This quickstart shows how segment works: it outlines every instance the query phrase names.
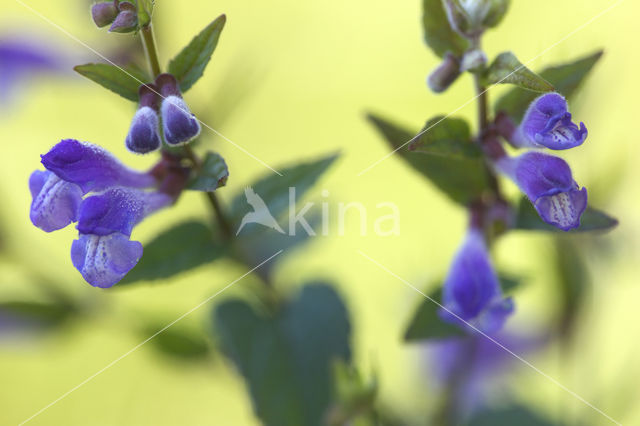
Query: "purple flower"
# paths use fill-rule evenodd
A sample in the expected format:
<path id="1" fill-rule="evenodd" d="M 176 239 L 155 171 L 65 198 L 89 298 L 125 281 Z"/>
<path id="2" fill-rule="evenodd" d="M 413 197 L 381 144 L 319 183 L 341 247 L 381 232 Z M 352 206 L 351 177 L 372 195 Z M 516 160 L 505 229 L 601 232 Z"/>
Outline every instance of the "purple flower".
<path id="1" fill-rule="evenodd" d="M 77 220 L 77 214 L 83 193 L 80 187 L 72 183 L 66 182 L 50 171 L 42 171 L 36 170 L 31 175 L 29 181 L 29 185 L 33 200 L 31 205 L 30 214 L 30 218 L 33 224 L 46 232 L 50 232 L 61 229 Z"/>
<path id="2" fill-rule="evenodd" d="M 160 88 L 160 93 L 163 98 L 161 109 L 161 114 L 165 141 L 171 145 L 178 145 L 187 143 L 199 135 L 201 128 L 197 119 L 190 111 L 182 97 L 175 77 L 169 74 L 161 74 L 156 80 L 156 85 Z"/>
<path id="3" fill-rule="evenodd" d="M 64 61 L 60 52 L 46 45 L 42 40 L 24 41 L 24 36 L 19 36 L 14 40 L 7 38 L 0 41 L 0 104 L 8 103 L 12 93 L 16 91 L 21 81 L 32 77 L 38 73 L 53 72 L 58 72 L 62 70 Z"/>
<path id="4" fill-rule="evenodd" d="M 135 114 L 130 127 L 125 143 L 128 150 L 135 153 L 145 154 L 159 149 L 161 145 L 161 140 L 159 132 L 158 105 L 157 107 L 158 90 L 155 85 L 141 85 L 139 91 L 139 107 Z"/>
<path id="5" fill-rule="evenodd" d="M 173 198 L 165 194 L 157 192 L 146 192 L 138 189 L 122 188 L 114 188 L 100 194 L 88 197 L 81 204 L 78 217 L 79 238 L 72 243 L 71 255 L 73 264 L 87 282 L 95 287 L 109 288 L 119 281 L 135 266 L 142 255 L 142 245 L 138 242 L 129 240 L 133 227 L 147 216 L 160 209 L 168 206 L 173 202 Z"/>
<path id="6" fill-rule="evenodd" d="M 62 228 L 76 220 L 79 238 L 73 242 L 71 253 L 73 263 L 87 282 L 96 287 L 111 287 L 120 280 L 135 266 L 142 255 L 142 244 L 129 240 L 133 227 L 153 212 L 170 205 L 176 200 L 187 181 L 188 173 L 179 165 L 180 158 L 168 154 L 147 174 L 127 168 L 103 148 L 69 139 L 61 141 L 42 157 L 42 162 L 48 171 L 35 171 L 31 176 L 29 184 L 33 197 L 30 214 L 32 222 L 38 227 L 48 232 Z M 144 191 L 152 187 L 158 191 Z"/>
<path id="7" fill-rule="evenodd" d="M 100 191 L 115 186 L 122 186 L 140 188 L 152 187 L 156 184 L 154 177 L 149 174 L 136 171 L 129 168 L 124 165 L 105 149 L 93 144 L 83 143 L 73 139 L 66 139 L 54 146 L 47 154 L 43 155 L 41 161 L 44 166 L 62 179 L 80 186 L 85 194 L 91 191 Z"/>
<path id="8" fill-rule="evenodd" d="M 482 231 L 472 226 L 468 233 L 466 239 L 456 255 L 453 261 L 443 287 L 443 295 L 442 299 L 444 308 L 439 310 L 440 317 L 445 321 L 465 327 L 469 324 L 485 333 L 491 333 L 499 330 L 514 309 L 512 298 L 503 298 L 498 278 L 491 264 Z M 464 324 L 459 320 L 465 320 Z"/>
<path id="9" fill-rule="evenodd" d="M 572 148 L 580 145 L 586 140 L 588 133 L 585 125 L 581 122 L 579 126 L 572 122 L 572 117 L 568 110 L 568 104 L 564 97 L 557 93 L 549 93 L 539 97 L 531 103 L 519 127 L 509 139 L 518 147 L 532 147 L 537 148 L 544 147 L 555 150 L 562 150 Z"/>
<path id="10" fill-rule="evenodd" d="M 431 343 L 425 346 L 425 353 L 428 358 L 428 368 L 429 378 L 442 389 L 453 383 L 457 384 L 453 395 L 456 412 L 463 417 L 483 405 L 492 385 L 496 384 L 498 378 L 518 364 L 518 360 L 511 354 L 493 341 L 484 336 L 476 334 L 461 338 L 454 338 Z M 519 356 L 539 350 L 549 342 L 549 336 L 538 334 L 521 335 L 502 332 L 490 337 Z"/>
<path id="11" fill-rule="evenodd" d="M 587 192 L 585 188 L 580 189 L 578 185 L 574 180 L 569 165 L 561 158 L 535 152 L 530 152 L 516 157 L 503 156 L 494 163 L 497 169 L 512 179 L 531 201 L 541 218 L 546 222 L 560 229 L 567 231 L 580 225 L 580 218 L 587 205 Z"/>
<path id="12" fill-rule="evenodd" d="M 108 1 L 94 4 L 91 8 L 91 12 L 92 18 L 97 27 L 103 27 L 108 25 L 112 23 L 115 19 L 118 14 L 118 9 L 113 1 Z"/>

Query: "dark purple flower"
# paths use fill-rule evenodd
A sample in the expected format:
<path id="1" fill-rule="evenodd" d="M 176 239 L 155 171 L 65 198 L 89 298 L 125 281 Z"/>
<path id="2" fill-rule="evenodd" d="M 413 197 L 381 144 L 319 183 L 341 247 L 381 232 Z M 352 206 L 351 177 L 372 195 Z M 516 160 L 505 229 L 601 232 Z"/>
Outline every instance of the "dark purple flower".
<path id="1" fill-rule="evenodd" d="M 42 171 L 36 170 L 31 175 L 29 181 L 29 185 L 32 197 L 32 202 L 30 210 L 30 218 L 33 224 L 46 232 L 50 232 L 61 229 L 77 220 L 77 214 L 83 193 L 80 187 L 72 183 L 66 182 L 50 171 Z"/>
<path id="2" fill-rule="evenodd" d="M 120 280 L 135 266 L 142 255 L 142 245 L 138 242 L 129 240 L 133 227 L 149 215 L 160 209 L 171 205 L 173 198 L 165 194 L 157 192 L 146 192 L 141 190 L 128 188 L 112 188 L 103 193 L 86 198 L 82 203 L 79 210 L 78 221 L 79 238 L 72 243 L 71 255 L 73 265 L 79 270 L 86 281 L 93 286 L 103 288 L 111 287 Z"/>
<path id="3" fill-rule="evenodd" d="M 581 122 L 579 126 L 572 122 L 572 117 L 568 110 L 568 104 L 564 97 L 557 93 L 549 93 L 539 97 L 531 103 L 519 127 L 510 139 L 516 146 L 537 148 L 544 147 L 555 150 L 562 150 L 572 148 L 580 145 L 586 140 L 588 133 L 585 125 Z"/>
<path id="4" fill-rule="evenodd" d="M 138 23 L 137 8 L 133 3 L 127 2 L 120 2 L 118 8 L 119 8 L 119 12 L 109 29 L 109 32 L 128 33 L 135 31 L 137 28 Z"/>
<path id="5" fill-rule="evenodd" d="M 178 145 L 187 143 L 198 136 L 201 130 L 199 122 L 189 109 L 182 97 L 175 77 L 169 74 L 161 74 L 156 80 L 156 85 L 160 88 L 160 93 L 163 98 L 161 109 L 161 114 L 165 141 L 171 145 Z"/>
<path id="6" fill-rule="evenodd" d="M 587 188 L 580 188 L 573 178 L 569 165 L 561 158 L 535 152 L 530 152 L 516 157 L 503 156 L 494 163 L 497 169 L 512 179 L 530 200 L 543 220 L 548 223 L 560 229 L 567 231 L 580 225 L 580 218 L 587 205 Z"/>
<path id="7" fill-rule="evenodd" d="M 139 91 L 139 107 L 135 114 L 125 141 L 126 148 L 134 153 L 145 154 L 159 149 L 161 145 L 161 140 L 159 132 L 158 105 L 157 107 L 158 90 L 155 85 L 141 85 Z"/>
<path id="8" fill-rule="evenodd" d="M 472 226 L 468 233 L 466 239 L 453 260 L 447 277 L 444 284 L 442 301 L 445 309 L 440 309 L 439 313 L 442 319 L 448 322 L 468 328 L 466 322 L 485 333 L 491 333 L 499 330 L 514 309 L 512 298 L 503 298 L 498 278 L 491 264 L 482 231 Z M 466 323 L 459 321 L 463 319 Z"/>
<path id="9" fill-rule="evenodd" d="M 65 139 L 54 146 L 47 154 L 43 155 L 41 161 L 44 166 L 62 179 L 80 186 L 85 194 L 91 191 L 100 191 L 115 186 L 122 186 L 138 188 L 144 188 L 154 186 L 156 182 L 155 178 L 149 174 L 136 171 L 127 167 L 106 150 L 94 144 L 83 143 L 73 139 Z"/>

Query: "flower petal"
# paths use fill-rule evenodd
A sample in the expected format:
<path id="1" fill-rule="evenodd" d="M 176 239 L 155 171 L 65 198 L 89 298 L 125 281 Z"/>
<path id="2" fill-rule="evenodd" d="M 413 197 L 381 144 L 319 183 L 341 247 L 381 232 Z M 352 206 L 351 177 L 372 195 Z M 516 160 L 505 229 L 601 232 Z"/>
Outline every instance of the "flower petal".
<path id="1" fill-rule="evenodd" d="M 543 220 L 548 223 L 565 231 L 578 227 L 580 224 L 580 218 L 587 206 L 587 192 L 586 188 L 578 189 L 577 186 L 569 191 L 541 197 L 534 203 L 534 206 Z"/>
<path id="2" fill-rule="evenodd" d="M 33 224 L 46 232 L 50 232 L 64 228 L 71 223 L 76 221 L 79 207 L 82 199 L 82 190 L 77 185 L 63 181 L 53 173 L 48 171 L 40 171 L 36 170 L 31 175 L 29 181 L 30 190 L 33 198 L 30 210 L 30 218 Z"/>
<path id="3" fill-rule="evenodd" d="M 199 135 L 201 129 L 198 121 L 188 108 L 183 99 L 178 96 L 168 96 L 163 101 L 161 107 L 161 111 L 164 135 L 167 143 L 171 145 L 177 145 L 186 143 Z"/>
<path id="4" fill-rule="evenodd" d="M 145 217 L 159 209 L 170 205 L 173 201 L 171 197 L 165 194 L 157 192 L 146 192 L 141 190 L 128 188 L 113 188 L 100 194 L 87 197 L 80 206 L 78 217 L 78 230 L 82 234 L 108 235 L 116 232 L 129 236 L 134 226 L 144 219 Z"/>
<path id="5" fill-rule="evenodd" d="M 78 239 L 73 241 L 71 251 L 72 264 L 82 275 L 85 280 L 94 287 L 107 288 L 112 286 L 122 279 L 137 263 L 143 254 L 143 249 L 141 243 L 136 241 L 130 241 L 128 236 L 118 233 L 104 236 L 94 235 L 80 235 Z"/>
<path id="6" fill-rule="evenodd" d="M 100 191 L 115 186 L 123 186 L 141 188 L 155 186 L 155 180 L 151 175 L 133 170 L 124 165 L 106 150 L 94 144 L 84 143 L 71 139 L 67 139 L 60 142 L 56 145 L 46 154 L 42 156 L 42 164 L 48 169 L 64 180 L 79 185 L 85 193 L 92 191 Z"/>

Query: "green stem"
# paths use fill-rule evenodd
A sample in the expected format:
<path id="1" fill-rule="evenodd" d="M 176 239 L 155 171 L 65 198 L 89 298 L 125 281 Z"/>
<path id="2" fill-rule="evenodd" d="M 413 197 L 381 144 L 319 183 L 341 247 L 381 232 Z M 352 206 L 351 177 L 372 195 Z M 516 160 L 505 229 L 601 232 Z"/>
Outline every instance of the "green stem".
<path id="1" fill-rule="evenodd" d="M 141 29 L 141 31 L 143 44 L 148 64 L 151 72 L 154 78 L 162 73 L 161 68 L 158 57 L 156 46 L 155 39 L 153 31 L 151 24 Z"/>
<path id="2" fill-rule="evenodd" d="M 142 35 L 142 41 L 146 55 L 149 67 L 154 78 L 161 74 L 162 70 L 159 62 L 153 29 L 151 23 L 140 31 Z M 229 240 L 233 237 L 232 229 L 225 215 L 221 205 L 216 195 L 212 192 L 206 192 L 205 196 L 212 207 L 214 211 L 216 220 L 220 228 L 225 239 Z M 189 159 L 196 171 L 200 172 L 202 164 L 200 159 L 189 145 L 184 145 L 183 150 L 184 156 Z"/>
<path id="3" fill-rule="evenodd" d="M 478 137 L 479 143 L 482 143 L 482 139 L 489 127 L 488 108 L 488 91 L 483 85 L 480 77 L 478 74 L 474 74 L 474 81 L 478 104 Z M 495 198 L 502 199 L 502 197 L 498 181 L 492 169 L 486 163 L 486 171 L 489 182 L 488 182 Z"/>

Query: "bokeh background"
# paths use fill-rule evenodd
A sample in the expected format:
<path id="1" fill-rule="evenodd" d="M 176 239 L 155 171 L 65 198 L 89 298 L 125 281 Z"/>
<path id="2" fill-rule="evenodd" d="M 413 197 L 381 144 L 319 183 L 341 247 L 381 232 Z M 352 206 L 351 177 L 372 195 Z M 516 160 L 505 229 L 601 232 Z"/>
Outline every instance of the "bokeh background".
<path id="1" fill-rule="evenodd" d="M 337 202 L 361 202 L 369 209 L 368 236 L 360 236 L 358 215 L 349 216 L 346 236 L 333 231 L 286 255 L 275 272 L 280 290 L 293 291 L 307 279 L 324 278 L 334 282 L 352 314 L 354 361 L 365 374 L 376 370 L 380 381 L 380 403 L 414 424 L 422 424 L 436 399 L 424 345 L 404 344 L 401 334 L 422 296 L 356 253 L 360 249 L 420 289 L 444 275 L 450 259 L 463 236 L 466 215 L 396 157 L 389 158 L 361 176 L 356 175 L 388 152 L 388 147 L 364 118 L 371 110 L 418 131 L 427 118 L 455 110 L 472 96 L 472 81 L 465 75 L 444 97 L 430 93 L 423 81 L 438 59 L 422 44 L 421 1 L 351 0 L 254 2 L 234 0 L 175 2 L 157 0 L 154 18 L 161 59 L 164 63 L 215 17 L 224 12 L 229 19 L 207 73 L 185 97 L 202 120 L 275 168 L 338 150 L 343 155 L 311 193 L 317 198 L 323 188 L 330 192 L 334 211 Z M 0 36 L 33 39 L 60 54 L 67 70 L 19 81 L 0 106 L 0 142 L 3 146 L 0 180 L 0 300 L 39 300 L 61 296 L 81 300 L 85 311 L 81 321 L 67 321 L 59 328 L 17 334 L 0 332 L 0 424 L 18 424 L 150 336 L 150 324 L 160 328 L 245 272 L 236 265 L 222 260 L 170 280 L 106 290 L 89 287 L 70 263 L 69 250 L 75 231 L 71 228 L 47 235 L 31 225 L 28 218 L 28 175 L 39 166 L 39 156 L 62 138 L 75 138 L 101 144 L 133 167 L 148 168 L 154 159 L 127 154 L 123 143 L 135 105 L 72 73 L 73 64 L 100 61 L 88 50 L 14 0 L 3 0 L 0 13 Z M 527 65 L 534 69 L 580 57 L 602 48 L 606 51 L 572 106 L 575 117 L 587 124 L 591 135 L 583 147 L 565 153 L 579 182 L 589 187 L 592 203 L 619 218 L 620 226 L 605 236 L 569 238 L 583 250 L 589 275 L 579 328 L 568 349 L 554 344 L 525 358 L 623 424 L 640 424 L 638 351 L 640 347 L 638 265 L 640 258 L 639 181 L 637 130 L 640 55 L 636 46 L 640 5 L 625 1 Z M 165 355 L 148 343 L 30 421 L 34 425 L 192 424 L 257 425 L 243 381 L 213 343 L 206 356 L 189 362 Z M 516 294 L 517 311 L 507 329 L 542 334 L 559 316 L 555 274 L 556 245 L 550 236 L 515 232 L 498 243 L 493 252 L 500 268 L 527 278 Z M 489 56 L 511 49 L 525 63 L 582 26 L 613 3 L 609 0 L 514 2 L 503 24 L 484 38 Z M 492 398 L 498 403 L 507 396 L 557 423 L 597 425 L 611 424 L 608 420 L 527 366 L 515 361 Z M 140 48 L 131 35 L 108 35 L 92 26 L 86 1 L 57 2 L 32 0 L 24 2 L 97 51 L 112 57 Z M 203 146 L 220 151 L 231 168 L 228 186 L 219 191 L 223 200 L 269 170 L 224 140 L 203 129 Z M 183 218 L 207 216 L 207 206 L 197 193 L 184 195 L 176 208 L 155 215 L 136 228 L 134 237 L 144 242 Z M 253 278 L 249 277 L 180 322 L 180 328 L 196 334 L 209 328 L 210 309 L 225 298 L 250 291 Z M 376 237 L 372 229 L 379 202 L 396 202 L 401 212 L 400 236 Z M 472 103 L 455 114 L 474 120 L 476 106 Z M 492 100 L 504 88 L 491 90 Z"/>

